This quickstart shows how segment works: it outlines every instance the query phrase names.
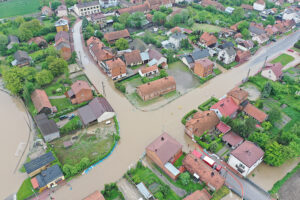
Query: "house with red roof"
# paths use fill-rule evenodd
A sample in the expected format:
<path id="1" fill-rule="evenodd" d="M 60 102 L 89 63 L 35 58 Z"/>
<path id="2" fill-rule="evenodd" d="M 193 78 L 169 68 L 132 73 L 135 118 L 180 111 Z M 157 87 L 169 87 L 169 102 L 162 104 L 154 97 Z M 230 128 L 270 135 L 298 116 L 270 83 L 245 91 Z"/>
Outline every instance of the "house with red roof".
<path id="1" fill-rule="evenodd" d="M 228 133 L 231 129 L 231 127 L 223 122 L 221 120 L 216 127 L 216 128 L 220 133 L 224 134 Z"/>
<path id="2" fill-rule="evenodd" d="M 216 113 L 219 118 L 226 117 L 235 118 L 237 114 L 239 107 L 235 102 L 232 97 L 227 97 L 222 99 L 212 106 L 211 106 L 210 110 L 212 110 Z"/>
<path id="3" fill-rule="evenodd" d="M 105 200 L 104 196 L 103 196 L 98 190 L 94 192 L 89 195 L 82 200 Z"/>
<path id="4" fill-rule="evenodd" d="M 213 34 L 206 32 L 204 32 L 201 36 L 199 41 L 200 45 L 202 45 L 206 47 L 211 47 L 215 46 L 216 42 L 217 44 L 217 39 Z"/>
<path id="5" fill-rule="evenodd" d="M 104 38 L 106 39 L 108 43 L 112 44 L 116 42 L 117 40 L 121 38 L 128 39 L 130 38 L 130 34 L 127 29 L 125 29 L 123 30 L 111 32 L 104 34 Z"/>
<path id="6" fill-rule="evenodd" d="M 91 89 L 87 81 L 78 80 L 71 85 L 71 89 L 68 91 L 67 91 L 65 95 L 71 100 L 72 104 L 79 104 L 93 99 L 93 94 Z"/>
<path id="7" fill-rule="evenodd" d="M 229 131 L 231 132 L 225 134 L 222 138 L 222 139 L 227 145 L 233 149 L 237 148 L 239 145 L 243 143 L 244 139 L 240 136 L 232 131 Z"/>
<path id="8" fill-rule="evenodd" d="M 270 80 L 275 81 L 281 80 L 283 74 L 282 69 L 283 67 L 281 63 L 279 61 L 278 63 L 270 64 L 272 63 L 267 63 L 265 67 L 262 69 L 261 74 L 264 77 Z"/>
<path id="9" fill-rule="evenodd" d="M 144 67 L 140 69 L 139 68 L 139 73 L 141 77 L 146 77 L 157 74 L 159 73 L 159 69 L 158 69 L 157 65 L 152 65 L 154 66 Z"/>
<path id="10" fill-rule="evenodd" d="M 43 113 L 47 114 L 51 114 L 52 112 L 56 111 L 56 107 L 55 109 L 51 104 L 47 95 L 45 91 L 40 89 L 36 89 L 31 95 L 31 99 L 36 109 L 38 114 Z"/>
<path id="11" fill-rule="evenodd" d="M 126 64 L 119 58 L 115 58 L 117 59 L 108 60 L 106 63 L 108 70 L 107 72 L 110 77 L 114 80 L 120 79 L 126 76 L 127 75 Z"/>
<path id="12" fill-rule="evenodd" d="M 264 122 L 268 117 L 268 115 L 264 112 L 257 108 L 255 106 L 250 103 L 248 103 L 243 110 L 243 112 L 247 115 L 251 117 L 260 123 Z"/>
<path id="13" fill-rule="evenodd" d="M 245 177 L 246 176 L 252 172 L 263 160 L 264 152 L 261 148 L 257 146 L 252 142 L 248 141 L 244 141 L 243 143 L 234 150 L 231 153 L 229 157 L 228 164 L 239 172 Z"/>
<path id="14" fill-rule="evenodd" d="M 167 133 L 163 133 L 150 144 L 146 147 L 146 155 L 157 165 L 169 176 L 174 180 L 179 176 L 180 172 L 173 164 L 182 154 L 182 145 Z"/>
<path id="15" fill-rule="evenodd" d="M 198 190 L 197 190 L 183 199 L 184 200 L 209 200 L 213 197 L 208 193 L 209 192 L 205 189 L 200 190 L 202 191 Z"/>

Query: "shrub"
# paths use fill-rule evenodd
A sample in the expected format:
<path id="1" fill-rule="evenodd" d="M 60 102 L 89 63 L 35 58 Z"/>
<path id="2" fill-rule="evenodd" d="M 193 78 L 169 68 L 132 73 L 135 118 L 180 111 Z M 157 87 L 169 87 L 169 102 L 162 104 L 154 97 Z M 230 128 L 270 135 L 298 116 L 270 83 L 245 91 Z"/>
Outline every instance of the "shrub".
<path id="1" fill-rule="evenodd" d="M 115 82 L 115 88 L 122 92 L 122 93 L 126 93 L 126 88 L 123 84 L 119 82 Z"/>
<path id="2" fill-rule="evenodd" d="M 198 112 L 198 111 L 194 109 L 194 110 L 191 111 L 184 116 L 181 121 L 184 126 L 186 123 L 187 118 L 188 118 L 197 112 Z"/>
<path id="3" fill-rule="evenodd" d="M 60 133 L 63 134 L 70 133 L 68 132 L 74 131 L 81 128 L 82 126 L 81 120 L 80 120 L 79 116 L 76 116 L 68 122 L 61 128 L 60 129 Z"/>

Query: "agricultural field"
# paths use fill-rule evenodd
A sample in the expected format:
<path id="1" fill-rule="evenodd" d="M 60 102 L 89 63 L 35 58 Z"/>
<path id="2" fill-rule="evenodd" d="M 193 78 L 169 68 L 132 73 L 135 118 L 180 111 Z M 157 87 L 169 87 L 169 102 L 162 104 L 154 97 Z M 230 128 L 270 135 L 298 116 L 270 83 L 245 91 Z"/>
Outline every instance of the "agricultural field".
<path id="1" fill-rule="evenodd" d="M 20 15 L 24 15 L 34 13 L 39 12 L 40 2 L 39 0 L 9 0 L 6 2 L 1 2 L 0 5 L 0 18 L 12 17 Z"/>
<path id="2" fill-rule="evenodd" d="M 193 31 L 198 30 L 200 30 L 206 32 L 215 33 L 220 31 L 221 29 L 220 27 L 208 24 L 201 24 L 195 23 L 192 28 Z"/>

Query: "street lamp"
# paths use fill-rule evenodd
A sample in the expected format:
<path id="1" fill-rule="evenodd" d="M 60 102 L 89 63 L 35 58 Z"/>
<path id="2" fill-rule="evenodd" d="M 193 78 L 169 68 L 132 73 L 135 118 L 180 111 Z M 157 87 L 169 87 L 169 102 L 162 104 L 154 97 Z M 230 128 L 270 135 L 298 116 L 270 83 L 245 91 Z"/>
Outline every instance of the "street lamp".
<path id="1" fill-rule="evenodd" d="M 33 188 L 31 188 L 32 191 L 35 195 L 38 200 L 39 200 L 39 198 L 35 192 Z"/>

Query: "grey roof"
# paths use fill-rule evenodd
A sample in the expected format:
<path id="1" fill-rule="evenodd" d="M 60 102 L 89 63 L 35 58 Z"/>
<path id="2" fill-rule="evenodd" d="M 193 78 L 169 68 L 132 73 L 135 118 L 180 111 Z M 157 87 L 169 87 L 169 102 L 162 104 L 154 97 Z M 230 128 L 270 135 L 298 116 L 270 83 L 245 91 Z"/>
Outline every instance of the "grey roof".
<path id="1" fill-rule="evenodd" d="M 64 19 L 60 18 L 62 19 L 59 19 L 59 20 L 55 22 L 55 26 L 60 26 L 67 25 L 68 24 L 68 20 Z"/>
<path id="2" fill-rule="evenodd" d="M 44 166 L 49 164 L 50 163 L 55 160 L 55 158 L 52 153 L 51 151 L 37 158 L 32 160 L 29 162 L 24 164 L 24 167 L 26 171 L 28 174 L 35 171 L 35 170 L 39 169 Z"/>
<path id="3" fill-rule="evenodd" d="M 223 50 L 226 51 L 229 56 L 235 55 L 236 53 L 233 47 L 230 47 Z"/>
<path id="4" fill-rule="evenodd" d="M 188 63 L 191 64 L 189 63 L 194 63 L 194 61 L 191 55 L 186 55 L 185 57 Z"/>
<path id="5" fill-rule="evenodd" d="M 143 61 L 146 61 L 150 59 L 149 56 L 148 52 L 144 52 L 140 53 L 140 55 Z"/>
<path id="6" fill-rule="evenodd" d="M 177 33 L 174 33 L 170 36 L 173 38 L 177 40 L 180 40 L 188 38 L 187 37 L 185 34 L 176 32 Z"/>
<path id="7" fill-rule="evenodd" d="M 114 110 L 106 99 L 102 97 L 96 97 L 87 105 L 78 109 L 78 114 L 80 117 L 84 125 L 88 125 L 89 123 L 94 121 L 98 119 L 103 113 L 108 112 L 114 112 Z"/>
<path id="8" fill-rule="evenodd" d="M 152 196 L 148 189 L 146 187 L 143 182 L 140 182 L 140 183 L 136 185 L 136 186 L 139 191 L 145 198 L 146 199 L 150 199 Z"/>
<path id="9" fill-rule="evenodd" d="M 12 43 L 19 43 L 19 41 L 18 37 L 13 35 L 9 35 L 8 38 L 9 42 Z"/>
<path id="10" fill-rule="evenodd" d="M 204 58 L 208 57 L 210 56 L 209 51 L 208 49 L 204 49 L 202 50 L 198 49 L 194 51 L 193 51 L 191 55 L 194 61 Z"/>
<path id="11" fill-rule="evenodd" d="M 58 178 L 63 176 L 63 174 L 59 166 L 57 165 L 58 164 L 54 165 L 41 172 L 41 173 L 36 176 L 37 182 L 38 180 L 39 188 L 41 188 L 53 181 L 57 179 Z"/>
<path id="12" fill-rule="evenodd" d="M 64 40 L 69 41 L 69 33 L 64 31 L 62 31 L 58 32 L 55 36 L 55 42 L 56 42 L 61 38 L 66 39 Z"/>
<path id="13" fill-rule="evenodd" d="M 99 5 L 100 7 L 99 1 L 92 1 L 90 2 L 86 2 L 77 4 L 75 5 L 79 8 L 83 8 L 88 7 L 95 6 Z"/>
<path id="14" fill-rule="evenodd" d="M 219 45 L 219 48 L 222 49 L 229 48 L 230 47 L 234 47 L 234 44 L 231 42 L 226 42 L 223 44 Z"/>
<path id="15" fill-rule="evenodd" d="M 43 136 L 44 136 L 59 132 L 59 130 L 54 120 L 49 120 L 46 115 L 47 114 L 41 113 L 35 117 L 35 120 Z"/>
<path id="16" fill-rule="evenodd" d="M 265 33 L 265 31 L 256 27 L 257 26 L 251 26 L 250 24 L 249 30 L 250 32 L 256 34 L 256 35 L 260 35 Z"/>
<path id="17" fill-rule="evenodd" d="M 31 59 L 28 54 L 28 53 L 24 51 L 19 50 L 14 54 L 14 58 L 18 61 L 25 60 L 31 60 Z"/>

